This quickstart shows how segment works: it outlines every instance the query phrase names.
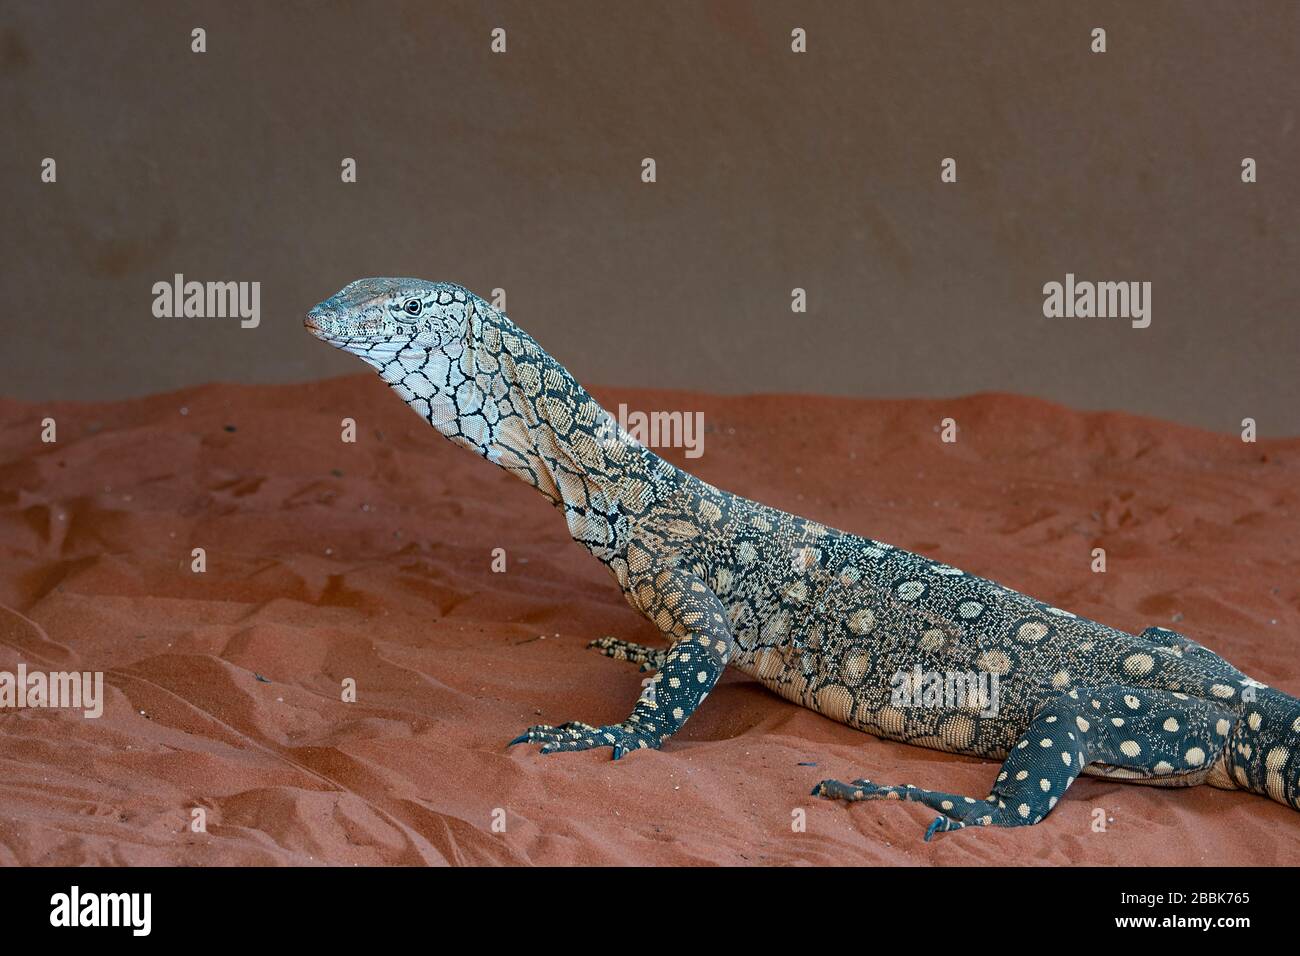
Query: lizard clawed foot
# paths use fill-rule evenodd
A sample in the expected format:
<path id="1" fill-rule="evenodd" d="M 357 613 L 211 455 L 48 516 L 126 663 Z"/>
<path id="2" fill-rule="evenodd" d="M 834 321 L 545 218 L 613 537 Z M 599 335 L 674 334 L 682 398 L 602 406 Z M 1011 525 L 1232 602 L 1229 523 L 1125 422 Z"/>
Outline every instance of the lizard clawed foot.
<path id="1" fill-rule="evenodd" d="M 639 664 L 642 672 L 661 669 L 667 652 L 666 649 L 654 648 L 607 636 L 590 642 L 587 646 L 590 649 L 597 649 L 605 656 L 618 660 L 624 660 Z"/>
<path id="2" fill-rule="evenodd" d="M 984 819 L 961 819 L 947 815 L 950 810 L 956 814 L 969 813 L 970 808 L 984 806 L 972 799 L 922 789 L 912 786 L 890 786 L 876 785 L 865 779 L 860 779 L 847 783 L 832 779 L 821 781 L 812 791 L 812 795 L 852 802 L 864 800 L 895 800 L 920 802 L 944 813 L 931 822 L 925 833 L 924 841 L 929 842 L 936 832 L 944 832 L 985 823 Z"/>
<path id="3" fill-rule="evenodd" d="M 833 799 L 840 799 L 852 802 L 860 800 L 888 798 L 898 799 L 898 795 L 887 792 L 896 788 L 879 787 L 868 780 L 861 779 L 846 783 L 833 779 L 822 780 L 812 790 L 810 795 Z"/>
<path id="4" fill-rule="evenodd" d="M 510 742 L 509 746 L 524 743 L 542 743 L 540 753 L 572 752 L 604 747 L 613 747 L 613 759 L 618 760 L 628 752 L 639 749 L 658 749 L 662 743 L 661 739 L 627 722 L 620 724 L 596 727 L 580 722 L 568 722 L 559 726 L 539 725 L 530 728 Z"/>

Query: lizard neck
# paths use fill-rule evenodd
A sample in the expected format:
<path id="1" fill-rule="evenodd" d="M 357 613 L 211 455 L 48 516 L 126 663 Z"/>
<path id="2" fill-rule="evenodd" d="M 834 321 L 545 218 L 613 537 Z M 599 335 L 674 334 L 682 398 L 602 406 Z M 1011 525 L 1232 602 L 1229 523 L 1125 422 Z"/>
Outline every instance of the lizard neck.
<path id="1" fill-rule="evenodd" d="M 450 440 L 471 450 L 532 486 L 564 513 L 571 537 L 606 562 L 626 551 L 628 522 L 672 494 L 690 477 L 633 439 L 552 356 L 504 316 L 476 296 L 467 343 L 443 350 L 398 349 L 391 360 L 376 364 L 381 376 L 417 413 Z"/>

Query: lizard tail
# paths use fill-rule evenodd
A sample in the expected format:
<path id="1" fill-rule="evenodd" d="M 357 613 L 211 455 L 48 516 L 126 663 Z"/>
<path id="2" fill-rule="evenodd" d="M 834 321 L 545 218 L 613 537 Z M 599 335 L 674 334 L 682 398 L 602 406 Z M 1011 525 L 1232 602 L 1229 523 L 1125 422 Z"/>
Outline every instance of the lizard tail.
<path id="1" fill-rule="evenodd" d="M 1234 786 L 1267 796 L 1294 809 L 1300 809 L 1300 700 L 1273 687 L 1246 688 L 1240 717 L 1232 728 L 1224 753 L 1226 774 L 1232 779 L 1216 781 L 1223 786 Z"/>

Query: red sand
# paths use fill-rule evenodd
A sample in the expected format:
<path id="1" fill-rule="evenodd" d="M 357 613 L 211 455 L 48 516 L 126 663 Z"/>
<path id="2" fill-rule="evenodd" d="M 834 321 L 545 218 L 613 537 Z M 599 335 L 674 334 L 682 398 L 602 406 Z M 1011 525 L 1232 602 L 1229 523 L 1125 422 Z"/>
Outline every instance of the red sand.
<path id="1" fill-rule="evenodd" d="M 1300 815 L 1259 796 L 1210 789 L 1166 790 L 1082 778 L 1042 826 L 957 833 L 921 842 L 931 812 L 917 805 L 828 803 L 807 796 L 820 778 L 857 776 L 984 795 L 996 765 L 878 740 L 781 700 L 741 674 L 730 674 L 675 740 L 615 763 L 603 752 L 547 756 L 504 744 L 531 723 L 623 719 L 640 689 L 636 669 L 583 648 L 606 633 L 655 644 L 658 632 L 628 608 L 602 568 L 567 537 L 562 519 L 529 488 L 443 440 L 369 375 L 295 387 L 214 386 L 106 405 L 0 403 L 0 669 L 105 670 L 107 703 L 101 720 L 50 710 L 0 711 L 0 862 L 31 864 L 809 863 L 1300 864 Z M 708 428 L 703 459 L 667 456 L 727 490 L 924 553 L 1118 627 L 1172 626 L 1218 650 L 1261 681 L 1299 692 L 1300 438 L 1254 443 L 1122 414 L 1084 414 L 1039 401 L 995 395 L 952 400 L 891 402 L 598 390 L 607 406 L 704 411 Z M 962 428 L 957 445 L 941 444 L 935 428 L 948 415 Z M 55 416 L 60 442 L 40 444 L 39 420 Z M 1109 572 L 1090 573 L 1091 548 L 1107 548 Z M 339 442 L 342 417 L 357 419 L 358 443 Z M 191 808 L 206 807 L 208 832 L 189 832 Z M 508 573 L 491 573 L 491 549 L 507 549 Z M 188 570 L 194 546 L 207 549 L 207 573 Z M 359 702 L 340 701 L 341 681 L 356 678 Z M 794 809 L 807 809 L 807 833 L 792 832 Z M 505 810 L 506 833 L 491 828 L 496 809 Z M 1096 809 L 1110 822 L 1094 833 Z"/>

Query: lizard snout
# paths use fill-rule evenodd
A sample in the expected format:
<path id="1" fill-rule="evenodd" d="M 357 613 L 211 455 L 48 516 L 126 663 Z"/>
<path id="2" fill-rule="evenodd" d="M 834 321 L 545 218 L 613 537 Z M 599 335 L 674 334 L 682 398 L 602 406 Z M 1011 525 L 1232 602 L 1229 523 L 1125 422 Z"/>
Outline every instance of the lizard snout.
<path id="1" fill-rule="evenodd" d="M 310 310 L 304 317 L 304 327 L 319 337 L 327 337 L 333 334 L 333 327 L 335 316 L 333 311 L 318 305 Z"/>

